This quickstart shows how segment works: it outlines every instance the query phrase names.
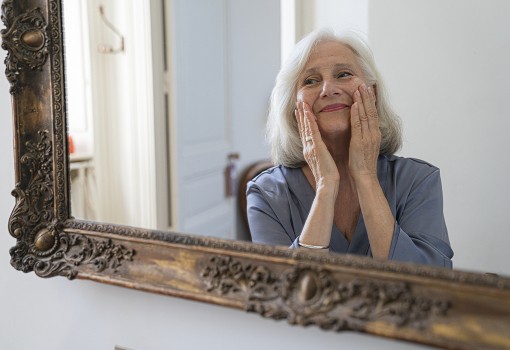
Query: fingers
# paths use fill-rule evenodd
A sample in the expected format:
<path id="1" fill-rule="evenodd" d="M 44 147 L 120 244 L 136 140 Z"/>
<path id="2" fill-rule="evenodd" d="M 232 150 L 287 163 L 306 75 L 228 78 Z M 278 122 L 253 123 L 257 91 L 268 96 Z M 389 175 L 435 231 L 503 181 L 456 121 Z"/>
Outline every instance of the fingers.
<path id="1" fill-rule="evenodd" d="M 375 95 L 372 88 L 367 88 L 365 84 L 361 84 L 353 95 L 354 102 L 351 107 L 351 138 L 349 152 L 349 169 L 354 178 L 364 175 L 377 175 L 377 160 L 379 153 L 381 138 L 381 133 L 379 129 L 379 120 L 375 103 Z"/>
<path id="2" fill-rule="evenodd" d="M 362 97 L 365 108 L 365 113 L 366 111 L 369 127 L 370 129 L 375 131 L 379 129 L 379 122 L 377 110 L 376 105 L 376 101 L 375 94 L 371 86 L 368 87 L 364 86 L 364 91 L 362 91 Z"/>
<path id="3" fill-rule="evenodd" d="M 305 142 L 304 141 L 303 123 L 303 115 L 301 111 L 301 108 L 298 101 L 298 103 L 296 103 L 296 109 L 294 110 L 294 114 L 296 118 L 297 126 L 298 126 L 299 138 L 301 139 L 301 143 Z"/>
<path id="4" fill-rule="evenodd" d="M 302 102 L 297 102 L 295 111 L 295 115 L 297 123 L 300 138 L 303 145 L 305 144 L 305 137 L 306 137 L 304 129 L 304 113 L 302 107 Z"/>
<path id="5" fill-rule="evenodd" d="M 360 132 L 362 136 L 367 136 L 372 132 L 379 133 L 379 123 L 377 109 L 375 103 L 376 101 L 375 94 L 371 86 L 367 88 L 365 84 L 361 84 L 358 89 L 353 94 L 354 103 L 351 109 L 351 122 L 352 132 L 355 133 Z"/>
<path id="6" fill-rule="evenodd" d="M 296 105 L 297 105 L 295 112 L 299 133 L 303 146 L 305 146 L 307 142 L 312 142 L 317 141 L 317 137 L 320 137 L 320 133 L 317 125 L 315 116 L 309 105 L 303 102 L 299 101 Z"/>
<path id="7" fill-rule="evenodd" d="M 315 116 L 309 105 L 303 102 L 304 106 L 304 111 L 305 119 L 304 117 L 305 131 L 307 136 L 312 138 L 313 142 L 317 141 L 317 137 L 320 137 L 320 133 L 317 125 Z"/>
<path id="8" fill-rule="evenodd" d="M 356 100 L 351 107 L 351 139 L 355 139 L 362 138 L 362 134 L 361 123 L 359 115 L 359 110 L 358 106 L 359 104 Z"/>

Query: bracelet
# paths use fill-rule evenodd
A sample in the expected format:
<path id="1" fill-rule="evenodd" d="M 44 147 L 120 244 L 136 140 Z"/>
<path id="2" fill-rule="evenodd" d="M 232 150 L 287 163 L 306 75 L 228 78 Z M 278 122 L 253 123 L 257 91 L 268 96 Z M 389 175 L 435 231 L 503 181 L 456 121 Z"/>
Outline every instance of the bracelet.
<path id="1" fill-rule="evenodd" d="M 312 249 L 329 249 L 329 245 L 327 246 L 322 246 L 312 245 L 301 243 L 298 239 L 298 245 L 301 247 Z"/>

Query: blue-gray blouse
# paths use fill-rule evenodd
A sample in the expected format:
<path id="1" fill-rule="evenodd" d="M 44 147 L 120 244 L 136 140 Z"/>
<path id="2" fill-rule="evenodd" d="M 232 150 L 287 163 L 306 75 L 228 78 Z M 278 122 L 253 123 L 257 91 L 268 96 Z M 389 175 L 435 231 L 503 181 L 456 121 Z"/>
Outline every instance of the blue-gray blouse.
<path id="1" fill-rule="evenodd" d="M 388 259 L 392 260 L 412 262 L 451 268 L 453 252 L 450 246 L 443 211 L 443 197 L 439 169 L 429 163 L 416 159 L 381 155 L 378 160 L 377 169 L 378 179 L 396 221 Z M 300 168 L 292 168 L 277 166 L 264 171 L 249 182 L 247 189 L 247 207 L 250 230 L 253 242 L 275 245 L 282 245 L 298 248 L 298 239 L 314 200 L 315 192 Z M 351 243 L 333 224 L 329 251 L 371 256 L 370 244 L 361 211 Z"/>

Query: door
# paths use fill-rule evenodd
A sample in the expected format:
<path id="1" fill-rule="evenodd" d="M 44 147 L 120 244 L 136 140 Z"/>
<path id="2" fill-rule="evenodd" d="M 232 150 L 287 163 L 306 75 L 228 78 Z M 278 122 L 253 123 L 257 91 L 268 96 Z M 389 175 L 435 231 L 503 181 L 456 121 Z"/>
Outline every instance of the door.
<path id="1" fill-rule="evenodd" d="M 272 0 L 164 0 L 165 8 L 164 13 L 166 52 L 165 66 L 167 86 L 166 106 L 170 116 L 167 135 L 170 170 L 171 216 L 169 228 L 185 232 L 234 239 L 245 239 L 250 236 L 238 224 L 237 197 L 226 197 L 225 171 L 229 155 L 238 153 L 240 157 L 236 162 L 238 175 L 250 164 L 268 157 L 268 151 L 264 141 L 264 132 L 269 98 L 280 63 L 280 2 Z"/>
<path id="2" fill-rule="evenodd" d="M 226 5 L 224 0 L 215 1 L 205 0 L 176 0 L 167 3 L 166 14 L 166 24 L 167 38 L 170 42 L 167 58 L 170 62 L 168 69 L 169 79 L 172 83 L 172 91 L 169 95 L 169 107 L 171 118 L 169 138 L 171 151 L 170 172 L 172 178 L 172 207 L 173 227 L 179 231 L 225 238 L 234 238 L 234 200 L 226 195 L 225 180 L 224 175 L 227 162 L 227 155 L 232 152 L 232 147 L 227 99 L 228 88 L 227 84 Z"/>

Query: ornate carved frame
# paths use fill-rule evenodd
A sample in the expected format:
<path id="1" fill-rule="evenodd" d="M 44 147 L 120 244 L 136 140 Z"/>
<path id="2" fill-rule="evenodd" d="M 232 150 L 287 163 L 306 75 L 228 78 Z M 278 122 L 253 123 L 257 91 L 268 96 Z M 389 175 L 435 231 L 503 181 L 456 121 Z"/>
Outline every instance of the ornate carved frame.
<path id="1" fill-rule="evenodd" d="M 497 276 L 446 270 L 410 264 L 377 261 L 362 257 L 333 255 L 194 236 L 78 220 L 70 217 L 69 172 L 67 150 L 63 44 L 60 0 L 3 0 L 1 18 L 5 26 L 1 32 L 3 49 L 8 51 L 5 62 L 13 103 L 16 184 L 13 193 L 16 203 L 9 221 L 9 231 L 17 243 L 10 251 L 12 267 L 25 272 L 33 271 L 40 277 L 65 276 L 70 279 L 79 278 L 241 309 L 275 319 L 286 319 L 290 323 L 304 326 L 313 325 L 337 331 L 352 330 L 452 349 L 510 349 L 510 279 Z"/>

